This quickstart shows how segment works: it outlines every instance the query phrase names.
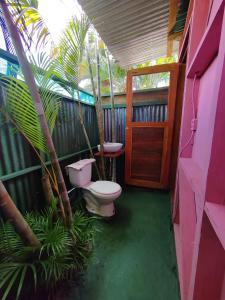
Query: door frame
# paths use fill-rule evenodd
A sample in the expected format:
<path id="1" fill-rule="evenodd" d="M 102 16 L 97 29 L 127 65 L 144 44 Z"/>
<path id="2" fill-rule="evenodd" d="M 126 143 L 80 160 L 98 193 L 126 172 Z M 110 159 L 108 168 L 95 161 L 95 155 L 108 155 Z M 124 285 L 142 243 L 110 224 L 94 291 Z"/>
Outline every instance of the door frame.
<path id="1" fill-rule="evenodd" d="M 125 183 L 132 185 L 153 188 L 169 188 L 169 174 L 171 155 L 173 135 L 175 112 L 175 107 L 177 92 L 177 87 L 179 71 L 179 63 L 173 63 L 171 64 L 166 64 L 143 68 L 130 70 L 127 73 L 127 95 L 126 104 L 126 133 L 125 156 Z M 132 119 L 133 98 L 132 81 L 133 77 L 143 75 L 158 73 L 162 73 L 163 72 L 170 72 L 170 81 L 168 93 L 168 101 L 167 120 L 164 122 L 133 122 Z M 131 167 L 132 145 L 132 129 L 138 127 L 147 128 L 164 128 L 163 151 L 162 155 L 161 174 L 159 182 L 153 181 L 134 178 L 131 177 Z"/>

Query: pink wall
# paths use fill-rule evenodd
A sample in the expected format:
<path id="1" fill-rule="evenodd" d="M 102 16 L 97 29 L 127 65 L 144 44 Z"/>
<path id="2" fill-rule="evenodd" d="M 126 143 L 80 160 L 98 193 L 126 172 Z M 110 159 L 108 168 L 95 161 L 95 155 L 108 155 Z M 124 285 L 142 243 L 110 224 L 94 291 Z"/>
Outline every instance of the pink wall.
<path id="1" fill-rule="evenodd" d="M 213 19 L 213 17 L 214 19 L 217 11 L 218 11 L 219 7 L 221 4 L 221 0 L 214 0 L 211 7 L 211 13 L 209 15 L 209 24 Z"/>
<path id="2" fill-rule="evenodd" d="M 173 211 L 175 236 L 181 293 L 182 300 L 225 300 L 225 294 L 225 188 L 225 16 L 224 12 L 225 0 L 195 0 L 190 25 L 190 32 L 187 49 L 187 60 L 183 108 L 180 141 L 176 188 Z M 192 125 L 195 118 L 196 129 Z"/>
<path id="3" fill-rule="evenodd" d="M 181 167 L 180 172 L 180 180 L 179 184 L 183 187 L 179 191 L 179 198 L 184 200 L 180 204 L 180 214 L 179 216 L 182 221 L 180 224 L 180 235 L 181 249 L 182 257 L 186 257 L 182 261 L 182 272 L 185 279 L 183 286 L 183 292 L 187 297 L 188 291 L 188 286 L 190 281 L 191 265 L 193 250 L 194 237 L 196 224 L 196 215 L 194 193 L 192 189 L 189 184 L 188 179 L 185 175 L 183 170 Z M 189 210 L 189 214 L 185 213 Z M 189 226 L 185 225 L 189 224 Z"/>
<path id="4" fill-rule="evenodd" d="M 198 163 L 200 168 L 203 170 L 203 174 L 206 176 L 210 159 L 212 138 L 213 134 L 215 114 L 216 104 L 214 93 L 215 86 L 214 81 L 218 59 L 216 58 L 203 75 L 200 80 L 199 90 L 197 96 L 195 93 L 196 100 L 198 101 L 197 110 L 197 130 L 195 134 L 193 147 L 192 152 L 192 157 L 194 161 Z"/>

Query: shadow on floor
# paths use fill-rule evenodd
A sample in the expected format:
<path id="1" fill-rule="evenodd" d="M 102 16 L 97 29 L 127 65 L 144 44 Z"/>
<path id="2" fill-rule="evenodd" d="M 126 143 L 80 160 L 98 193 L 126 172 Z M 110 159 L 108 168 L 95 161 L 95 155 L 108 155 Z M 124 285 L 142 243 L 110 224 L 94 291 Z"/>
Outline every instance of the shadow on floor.
<path id="1" fill-rule="evenodd" d="M 173 235 L 171 231 L 170 208 L 170 203 L 169 194 L 165 192 L 129 187 L 124 190 L 123 194 L 116 204 L 116 215 L 112 220 L 108 221 L 101 220 L 98 223 L 100 230 L 97 236 L 95 246 L 95 254 L 84 281 L 84 286 L 78 290 L 74 290 L 68 299 L 91 300 L 179 300 L 179 290 L 177 277 L 175 252 Z"/>

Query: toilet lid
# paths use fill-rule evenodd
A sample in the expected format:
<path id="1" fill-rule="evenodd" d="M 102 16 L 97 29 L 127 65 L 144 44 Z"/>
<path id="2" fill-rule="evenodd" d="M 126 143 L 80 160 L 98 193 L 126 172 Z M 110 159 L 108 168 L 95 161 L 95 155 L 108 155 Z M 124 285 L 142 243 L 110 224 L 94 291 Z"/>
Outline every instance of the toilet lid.
<path id="1" fill-rule="evenodd" d="M 114 182 L 108 181 L 97 181 L 93 183 L 92 183 L 89 189 L 99 194 L 113 194 L 118 193 L 121 189 L 120 185 Z"/>

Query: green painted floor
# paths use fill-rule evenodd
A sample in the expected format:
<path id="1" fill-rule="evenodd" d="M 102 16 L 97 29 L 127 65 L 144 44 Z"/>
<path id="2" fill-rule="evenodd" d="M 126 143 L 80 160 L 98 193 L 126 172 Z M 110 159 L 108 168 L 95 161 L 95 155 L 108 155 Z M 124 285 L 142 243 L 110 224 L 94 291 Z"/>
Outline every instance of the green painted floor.
<path id="1" fill-rule="evenodd" d="M 101 221 L 99 225 L 102 230 L 97 234 L 95 256 L 88 270 L 84 287 L 78 298 L 75 294 L 71 299 L 93 300 L 179 300 L 179 290 L 177 277 L 175 251 L 173 235 L 171 231 L 170 206 L 169 193 L 129 187 L 125 189 L 122 195 L 116 204 L 116 216 L 110 222 Z"/>

